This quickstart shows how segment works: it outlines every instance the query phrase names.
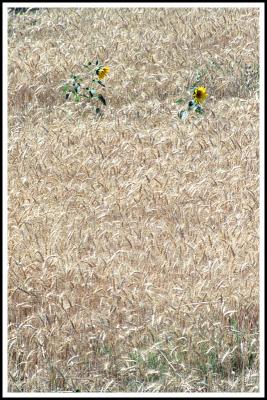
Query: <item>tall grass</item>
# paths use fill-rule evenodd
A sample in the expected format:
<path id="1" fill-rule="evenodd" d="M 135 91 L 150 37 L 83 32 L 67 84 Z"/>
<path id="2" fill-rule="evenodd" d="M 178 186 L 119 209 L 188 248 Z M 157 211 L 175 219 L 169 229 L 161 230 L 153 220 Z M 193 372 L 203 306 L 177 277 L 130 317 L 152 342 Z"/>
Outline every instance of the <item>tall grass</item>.
<path id="1" fill-rule="evenodd" d="M 8 68 L 8 222 L 9 226 L 8 319 L 9 390 L 15 392 L 75 391 L 94 392 L 258 392 L 259 376 L 259 156 L 258 71 L 259 13 L 257 9 L 143 9 L 50 9 L 9 15 L 8 38 L 9 51 Z M 111 67 L 107 83 L 108 103 L 103 116 L 99 118 L 87 107 L 66 101 L 59 88 L 71 73 L 77 73 L 84 62 L 97 57 Z M 193 80 L 198 70 L 209 94 L 204 115 L 182 123 L 178 117 L 175 101 Z"/>

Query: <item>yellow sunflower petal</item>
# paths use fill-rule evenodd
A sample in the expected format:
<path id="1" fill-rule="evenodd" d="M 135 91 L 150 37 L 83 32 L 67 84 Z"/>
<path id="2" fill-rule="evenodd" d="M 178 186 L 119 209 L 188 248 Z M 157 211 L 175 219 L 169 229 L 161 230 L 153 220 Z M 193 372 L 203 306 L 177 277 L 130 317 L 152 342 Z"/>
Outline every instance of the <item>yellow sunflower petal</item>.
<path id="1" fill-rule="evenodd" d="M 206 92 L 206 88 L 202 86 L 196 87 L 193 93 L 193 97 L 195 102 L 198 103 L 203 103 L 208 95 Z"/>
<path id="2" fill-rule="evenodd" d="M 98 70 L 98 76 L 101 81 L 109 72 L 110 70 L 111 69 L 107 66 L 103 67 L 99 72 Z"/>

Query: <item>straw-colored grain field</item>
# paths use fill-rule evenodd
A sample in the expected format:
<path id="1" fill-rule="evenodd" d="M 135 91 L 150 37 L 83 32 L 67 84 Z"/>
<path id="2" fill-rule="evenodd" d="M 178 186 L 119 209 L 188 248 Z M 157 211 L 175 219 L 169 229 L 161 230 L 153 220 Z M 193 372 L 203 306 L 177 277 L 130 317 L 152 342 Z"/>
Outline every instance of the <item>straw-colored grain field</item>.
<path id="1" fill-rule="evenodd" d="M 8 243 L 8 324 L 9 392 L 259 392 L 259 103 L 259 9 L 128 8 L 66 9 L 43 9 L 9 16 L 8 35 Z M 100 117 L 91 106 L 66 100 L 61 88 L 64 80 L 83 71 L 83 64 L 97 58 L 111 69 L 100 90 L 107 101 Z M 184 97 L 198 70 L 209 95 L 202 116 L 192 112 L 186 121 L 179 120 L 177 98 Z"/>

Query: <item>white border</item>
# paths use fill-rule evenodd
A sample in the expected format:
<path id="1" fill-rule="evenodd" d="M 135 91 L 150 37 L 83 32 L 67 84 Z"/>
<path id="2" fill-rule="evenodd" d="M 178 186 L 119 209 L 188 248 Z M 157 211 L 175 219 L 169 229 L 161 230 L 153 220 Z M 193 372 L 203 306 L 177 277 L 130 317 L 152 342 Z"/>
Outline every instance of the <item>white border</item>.
<path id="1" fill-rule="evenodd" d="M 33 2 L 35 3 L 27 2 L 8 2 L 4 4 L 8 7 L 25 7 L 56 8 L 134 8 L 138 7 L 147 8 L 195 8 L 193 7 L 202 8 L 263 8 L 263 2 L 241 2 L 243 3 L 235 2 L 212 2 L 214 3 L 204 2 L 199 3 L 197 2 L 162 2 L 164 3 L 158 2 L 155 3 L 151 2 L 90 2 L 76 2 L 78 3 L 64 2 L 61 3 L 57 2 L 51 2 L 47 3 L 41 2 Z"/>
<path id="2" fill-rule="evenodd" d="M 2 152 L 3 158 L 3 170 L 2 174 L 3 180 L 2 186 L 3 200 L 3 208 L 2 212 L 3 230 L 2 240 L 3 246 L 2 277 L 3 277 L 2 284 L 2 290 L 3 296 L 2 300 L 3 308 L 3 320 L 2 324 L 3 340 L 2 346 L 3 352 L 2 351 L 3 373 L 3 394 L 7 395 L 8 375 L 8 356 L 7 352 L 8 334 L 7 322 L 8 320 L 7 316 L 8 308 L 7 300 L 8 292 L 7 288 L 8 286 L 8 261 L 7 246 L 8 240 L 7 235 L 8 231 L 7 198 L 7 139 L 8 135 L 7 122 L 7 65 L 8 58 L 7 33 L 7 10 L 4 5 L 3 10 L 2 30 L 3 28 L 3 47 L 2 51 L 3 69 L 3 77 L 2 81 L 3 83 L 2 90 L 3 102 L 2 100 L 3 108 L 3 139 L 2 137 L 3 148 Z"/>
<path id="3" fill-rule="evenodd" d="M 265 173 L 264 167 L 265 159 L 265 117 L 265 111 L 264 107 L 265 101 L 265 87 L 264 83 L 265 71 L 265 31 L 264 4 L 260 11 L 260 150 L 260 215 L 260 254 L 259 258 L 260 266 L 260 390 L 265 392 L 265 370 L 264 357 L 265 349 L 264 345 L 265 331 L 264 314 L 265 316 L 265 284 L 264 286 L 265 278 L 264 258 L 265 245 L 264 222 L 265 212 L 264 195 Z"/>
<path id="4" fill-rule="evenodd" d="M 3 4 L 3 19 L 2 23 L 3 31 L 3 48 L 2 52 L 3 58 L 3 185 L 2 189 L 3 197 L 3 208 L 2 212 L 3 222 L 3 300 L 3 341 L 2 345 L 3 351 L 2 355 L 3 359 L 3 383 L 2 396 L 7 398 L 11 397 L 18 398 L 26 397 L 31 398 L 39 397 L 58 398 L 77 398 L 90 397 L 101 398 L 105 397 L 116 398 L 126 397 L 127 398 L 139 398 L 137 397 L 152 398 L 172 397 L 181 398 L 207 398 L 212 397 L 233 398 L 237 397 L 246 398 L 264 398 L 265 393 L 264 338 L 265 329 L 264 322 L 264 313 L 265 309 L 264 300 L 264 249 L 265 251 L 264 242 L 264 185 L 265 181 L 264 168 L 265 155 L 264 148 L 265 141 L 264 134 L 264 102 L 265 98 L 264 87 L 265 66 L 264 53 L 264 30 L 265 20 L 264 18 L 265 2 L 256 3 L 252 2 L 244 3 L 233 2 L 227 3 L 143 3 L 138 2 L 112 3 L 105 2 L 97 3 L 59 3 L 55 2 L 51 3 L 38 2 L 34 3 L 27 2 L 23 3 L 9 2 Z M 135 7 L 150 8 L 183 8 L 187 7 L 192 8 L 196 7 L 201 8 L 260 8 L 260 14 L 260 119 L 260 390 L 256 393 L 236 393 L 232 392 L 212 393 L 122 393 L 70 393 L 66 392 L 58 393 L 22 393 L 8 392 L 8 373 L 7 350 L 7 314 L 8 308 L 7 299 L 8 269 L 7 238 L 8 233 L 7 228 L 7 142 L 8 135 L 7 122 L 7 61 L 8 57 L 7 34 L 7 21 L 8 13 L 7 9 L 11 7 L 29 7 L 50 8 L 54 7 L 63 8 L 100 8 L 104 7 L 113 8 L 131 8 Z"/>

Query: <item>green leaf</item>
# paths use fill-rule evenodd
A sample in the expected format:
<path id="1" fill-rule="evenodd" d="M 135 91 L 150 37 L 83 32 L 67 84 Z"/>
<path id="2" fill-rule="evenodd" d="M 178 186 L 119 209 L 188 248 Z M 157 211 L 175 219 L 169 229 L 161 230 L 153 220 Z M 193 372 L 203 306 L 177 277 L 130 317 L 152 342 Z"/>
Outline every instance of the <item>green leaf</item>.
<path id="1" fill-rule="evenodd" d="M 73 92 L 78 94 L 81 90 L 81 87 L 79 83 L 75 82 L 73 85 Z"/>
<path id="2" fill-rule="evenodd" d="M 190 100 L 188 103 L 188 110 L 192 110 L 196 108 L 197 105 L 196 104 L 194 100 Z"/>
<path id="3" fill-rule="evenodd" d="M 78 95 L 75 96 L 75 101 L 78 102 L 80 101 L 81 97 Z"/>
<path id="4" fill-rule="evenodd" d="M 106 105 L 106 101 L 104 97 L 100 94 L 99 93 L 98 98 L 104 105 Z"/>
<path id="5" fill-rule="evenodd" d="M 204 109 L 199 105 L 197 105 L 195 109 L 195 112 L 199 114 L 204 114 Z"/>
<path id="6" fill-rule="evenodd" d="M 92 97 L 96 94 L 96 90 L 92 88 L 90 89 L 88 89 L 88 91 L 91 97 Z"/>
<path id="7" fill-rule="evenodd" d="M 66 83 L 65 85 L 64 83 L 63 90 L 65 93 L 69 91 L 69 84 Z"/>
<path id="8" fill-rule="evenodd" d="M 73 74 L 72 73 L 71 77 L 75 82 L 80 79 L 80 77 Z"/>
<path id="9" fill-rule="evenodd" d="M 181 120 L 185 120 L 188 116 L 188 112 L 185 110 L 180 110 L 182 111 L 178 112 L 178 115 Z"/>
<path id="10" fill-rule="evenodd" d="M 101 86 L 105 87 L 106 86 L 102 83 L 103 82 L 99 80 L 97 81 Z"/>
<path id="11" fill-rule="evenodd" d="M 79 82 L 77 81 L 82 81 L 82 78 L 79 76 L 73 75 L 72 78 L 77 84 Z"/>
<path id="12" fill-rule="evenodd" d="M 85 90 L 86 90 L 86 91 L 90 96 L 90 98 L 93 98 L 96 94 L 96 89 L 87 87 Z M 86 97 L 88 97 L 87 95 Z"/>
<path id="13" fill-rule="evenodd" d="M 184 102 L 184 100 L 183 99 L 179 99 L 175 101 L 176 104 L 180 104 Z"/>

